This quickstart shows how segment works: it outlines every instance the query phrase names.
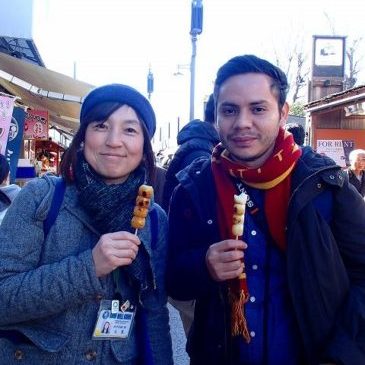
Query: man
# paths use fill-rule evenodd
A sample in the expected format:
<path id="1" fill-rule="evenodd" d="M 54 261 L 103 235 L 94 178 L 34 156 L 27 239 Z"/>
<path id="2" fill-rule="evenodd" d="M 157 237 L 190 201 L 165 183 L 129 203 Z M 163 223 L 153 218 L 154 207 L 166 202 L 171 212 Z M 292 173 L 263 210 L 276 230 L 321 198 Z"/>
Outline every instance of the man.
<path id="1" fill-rule="evenodd" d="M 365 194 L 365 172 L 364 174 L 365 166 L 365 150 L 357 149 L 350 152 L 349 157 L 350 162 L 350 166 L 347 170 L 350 182 L 364 198 Z"/>
<path id="2" fill-rule="evenodd" d="M 164 187 L 163 200 L 163 208 L 168 211 L 169 204 L 172 193 L 178 182 L 176 174 L 192 163 L 195 159 L 204 157 L 206 158 L 210 158 L 213 148 L 219 141 L 219 137 L 215 127 L 214 112 L 214 102 L 213 95 L 211 95 L 206 104 L 203 122 L 199 120 L 194 120 L 185 125 L 178 134 L 177 141 L 179 147 L 175 153 L 173 158 L 170 163 L 166 173 L 166 179 Z"/>
<path id="3" fill-rule="evenodd" d="M 360 196 L 350 187 L 344 173 L 333 161 L 315 153 L 308 147 L 299 148 L 294 142 L 292 135 L 284 131 L 283 127 L 288 113 L 288 105 L 285 100 L 288 84 L 284 73 L 269 62 L 251 55 L 234 57 L 219 69 L 214 88 L 217 128 L 222 142 L 214 149 L 211 161 L 194 163 L 186 173 L 179 175 L 180 184 L 174 193 L 170 207 L 170 243 L 166 277 L 168 294 L 179 300 L 196 299 L 194 322 L 190 331 L 187 347 L 193 365 L 234 365 L 365 364 L 365 205 Z M 248 194 L 244 224 L 244 235 L 237 239 L 231 234 L 234 211 L 234 196 L 243 191 Z"/>

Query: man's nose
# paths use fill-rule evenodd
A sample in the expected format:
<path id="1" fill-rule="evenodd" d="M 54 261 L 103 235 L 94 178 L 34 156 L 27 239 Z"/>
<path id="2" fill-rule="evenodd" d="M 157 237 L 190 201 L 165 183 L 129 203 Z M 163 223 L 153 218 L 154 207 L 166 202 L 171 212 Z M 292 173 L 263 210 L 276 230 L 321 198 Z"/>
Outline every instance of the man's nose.
<path id="1" fill-rule="evenodd" d="M 237 115 L 235 122 L 235 127 L 242 129 L 245 128 L 250 128 L 252 125 L 252 121 L 251 114 L 248 110 L 244 109 L 241 109 Z"/>

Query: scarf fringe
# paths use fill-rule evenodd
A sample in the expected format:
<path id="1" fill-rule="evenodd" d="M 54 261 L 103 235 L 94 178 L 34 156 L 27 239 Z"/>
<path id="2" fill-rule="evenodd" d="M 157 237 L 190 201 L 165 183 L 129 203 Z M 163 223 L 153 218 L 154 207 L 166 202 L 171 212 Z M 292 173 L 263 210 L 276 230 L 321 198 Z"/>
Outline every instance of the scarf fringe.
<path id="1" fill-rule="evenodd" d="M 238 298 L 236 293 L 234 293 L 230 290 L 228 295 L 231 306 L 231 332 L 232 336 L 237 336 L 242 335 L 246 342 L 250 344 L 251 338 L 248 328 L 247 321 L 244 314 L 244 305 L 248 300 L 249 296 L 244 294 L 246 293 L 241 289 Z"/>

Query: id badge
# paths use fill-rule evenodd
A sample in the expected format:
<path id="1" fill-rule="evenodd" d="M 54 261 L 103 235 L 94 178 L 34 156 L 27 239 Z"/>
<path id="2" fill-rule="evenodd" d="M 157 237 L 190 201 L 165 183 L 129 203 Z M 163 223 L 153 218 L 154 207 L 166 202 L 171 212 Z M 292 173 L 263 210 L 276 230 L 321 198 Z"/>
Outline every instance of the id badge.
<path id="1" fill-rule="evenodd" d="M 101 300 L 97 319 L 92 337 L 95 340 L 107 340 L 121 338 L 119 339 L 124 339 L 128 337 L 132 326 L 135 315 L 135 309 L 128 301 L 121 303 L 117 300 Z"/>

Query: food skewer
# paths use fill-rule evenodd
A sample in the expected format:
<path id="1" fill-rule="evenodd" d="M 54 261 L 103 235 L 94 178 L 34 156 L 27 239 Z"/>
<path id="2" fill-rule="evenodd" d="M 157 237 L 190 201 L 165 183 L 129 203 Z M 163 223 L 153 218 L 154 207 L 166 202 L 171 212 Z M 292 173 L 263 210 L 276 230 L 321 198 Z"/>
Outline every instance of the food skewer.
<path id="1" fill-rule="evenodd" d="M 131 221 L 132 226 L 135 230 L 134 234 L 137 235 L 138 229 L 142 229 L 145 224 L 145 220 L 148 214 L 148 210 L 150 205 L 150 201 L 153 196 L 153 187 L 148 185 L 143 184 L 139 187 L 138 194 L 136 198 L 136 204 L 133 213 L 133 217 Z"/>
<path id="2" fill-rule="evenodd" d="M 233 209 L 234 213 L 233 218 L 232 233 L 235 237 L 236 241 L 237 239 L 238 241 L 239 237 L 243 236 L 244 222 L 246 204 L 248 196 L 244 192 L 240 192 L 242 193 L 238 195 L 234 195 L 234 205 Z M 246 274 L 243 272 L 244 273 L 240 274 L 239 279 L 244 278 L 246 278 Z"/>

